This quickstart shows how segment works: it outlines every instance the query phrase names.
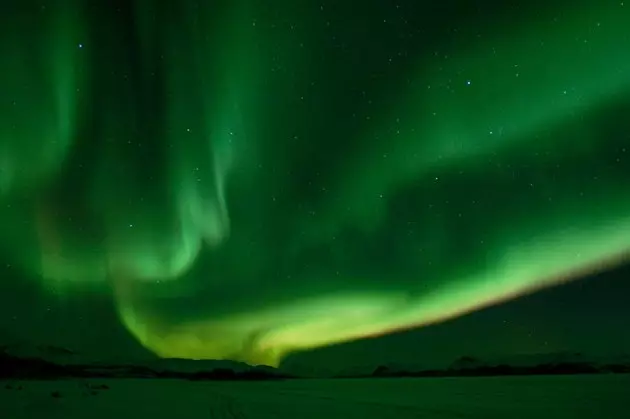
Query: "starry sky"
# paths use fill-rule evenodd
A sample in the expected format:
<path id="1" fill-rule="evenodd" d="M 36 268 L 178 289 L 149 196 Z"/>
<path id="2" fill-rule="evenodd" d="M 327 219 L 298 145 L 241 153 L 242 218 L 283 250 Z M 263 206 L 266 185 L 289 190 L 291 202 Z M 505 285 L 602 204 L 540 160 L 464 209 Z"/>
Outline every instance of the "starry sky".
<path id="1" fill-rule="evenodd" d="M 438 361 L 468 353 L 527 353 L 563 350 L 630 351 L 630 339 L 623 330 L 630 313 L 622 297 L 630 292 L 628 261 L 630 247 L 630 5 L 618 0 L 529 2 L 447 1 L 289 1 L 9 0 L 0 21 L 0 205 L 0 337 L 7 341 L 44 341 L 120 358 L 163 357 L 230 359 L 276 366 L 290 361 L 332 366 L 419 358 Z"/>

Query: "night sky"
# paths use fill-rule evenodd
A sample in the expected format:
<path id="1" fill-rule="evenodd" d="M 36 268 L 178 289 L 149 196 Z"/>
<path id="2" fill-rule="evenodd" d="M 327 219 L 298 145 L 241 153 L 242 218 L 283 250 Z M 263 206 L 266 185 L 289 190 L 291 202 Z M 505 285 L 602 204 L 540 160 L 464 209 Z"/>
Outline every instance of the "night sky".
<path id="1" fill-rule="evenodd" d="M 511 354 L 561 351 L 630 352 L 630 268 L 630 4 L 619 0 L 525 1 L 305 1 L 8 0 L 0 16 L 0 238 L 0 341 L 58 344 L 92 355 L 131 359 L 146 357 L 217 358 L 278 365 L 284 360 L 328 366 L 419 360 L 438 363 L 464 354 Z"/>

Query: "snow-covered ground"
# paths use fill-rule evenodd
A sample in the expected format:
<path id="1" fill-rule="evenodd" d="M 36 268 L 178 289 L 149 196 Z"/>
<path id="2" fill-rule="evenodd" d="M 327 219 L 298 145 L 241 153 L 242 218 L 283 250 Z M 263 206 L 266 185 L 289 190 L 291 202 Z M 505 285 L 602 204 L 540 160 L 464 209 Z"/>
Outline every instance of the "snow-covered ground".
<path id="1" fill-rule="evenodd" d="M 275 382 L 197 382 L 174 380 L 120 380 L 8 381 L 0 382 L 0 419 L 76 418 L 99 419 L 151 418 L 186 419 L 225 419 L 284 418 L 299 419 L 322 418 L 326 419 L 349 418 L 435 418 L 531 419 L 630 418 L 630 375 L 598 375 L 592 376 L 514 377 L 486 378 L 451 378 L 312 380 L 294 380 Z M 92 389 L 103 384 L 110 388 Z"/>

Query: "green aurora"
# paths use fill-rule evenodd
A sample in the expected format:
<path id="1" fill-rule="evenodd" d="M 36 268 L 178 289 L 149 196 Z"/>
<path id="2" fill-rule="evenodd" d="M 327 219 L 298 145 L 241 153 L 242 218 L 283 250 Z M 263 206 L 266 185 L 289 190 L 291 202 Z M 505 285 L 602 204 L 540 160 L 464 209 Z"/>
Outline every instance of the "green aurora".
<path id="1" fill-rule="evenodd" d="M 125 20 L 112 11 L 90 21 L 88 7 L 80 0 L 56 0 L 42 6 L 14 0 L 12 19 L 2 18 L 0 41 L 1 64 L 0 173 L 0 252 L 58 298 L 78 298 L 86 290 L 111 290 L 122 322 L 144 347 L 163 357 L 232 359 L 274 365 L 293 352 L 438 322 L 623 263 L 630 249 L 630 136 L 609 121 L 627 118 L 630 90 L 630 4 L 609 1 L 577 2 L 508 21 L 497 20 L 458 26 L 447 42 L 419 47 L 410 39 L 393 40 L 396 25 L 339 7 L 244 0 L 172 6 L 136 0 L 123 29 L 112 31 L 112 19 Z"/>

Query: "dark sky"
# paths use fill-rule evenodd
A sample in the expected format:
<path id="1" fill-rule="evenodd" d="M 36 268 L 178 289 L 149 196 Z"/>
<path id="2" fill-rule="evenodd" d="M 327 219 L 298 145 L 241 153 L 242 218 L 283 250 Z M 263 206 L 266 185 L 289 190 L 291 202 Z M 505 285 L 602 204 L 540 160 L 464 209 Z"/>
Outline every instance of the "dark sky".
<path id="1" fill-rule="evenodd" d="M 627 263 L 630 247 L 630 6 L 618 1 L 487 2 L 483 1 L 302 1 L 51 1 L 9 0 L 0 18 L 0 114 L 0 332 L 8 340 L 65 345 L 95 356 L 222 358 L 277 365 L 282 361 L 338 366 L 422 359 L 435 364 L 463 354 L 488 355 L 574 350 L 601 353 L 629 352 L 625 298 L 630 292 Z"/>

